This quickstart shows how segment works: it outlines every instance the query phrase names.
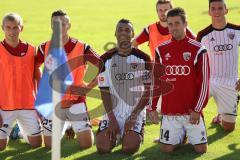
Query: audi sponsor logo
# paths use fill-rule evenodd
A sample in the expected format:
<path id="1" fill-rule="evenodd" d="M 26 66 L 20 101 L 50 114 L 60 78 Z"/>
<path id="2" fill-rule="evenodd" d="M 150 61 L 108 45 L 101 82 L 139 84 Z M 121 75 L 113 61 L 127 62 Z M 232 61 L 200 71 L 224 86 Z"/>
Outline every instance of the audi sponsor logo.
<path id="1" fill-rule="evenodd" d="M 167 65 L 165 71 L 166 75 L 175 75 L 184 76 L 189 75 L 191 71 L 189 66 L 185 65 L 184 66 L 180 65 L 171 65 L 173 66 Z"/>
<path id="2" fill-rule="evenodd" d="M 132 73 L 119 73 L 115 75 L 115 79 L 119 81 L 124 80 L 133 80 L 134 78 L 134 74 Z"/>
<path id="3" fill-rule="evenodd" d="M 222 45 L 218 45 L 214 46 L 214 51 L 216 52 L 225 51 L 232 50 L 233 49 L 233 45 L 231 44 L 226 44 Z"/>

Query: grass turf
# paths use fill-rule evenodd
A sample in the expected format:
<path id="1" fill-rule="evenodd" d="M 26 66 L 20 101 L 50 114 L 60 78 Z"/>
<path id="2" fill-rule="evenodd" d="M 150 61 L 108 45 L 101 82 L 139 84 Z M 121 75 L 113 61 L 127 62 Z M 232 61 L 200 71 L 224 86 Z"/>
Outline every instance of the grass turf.
<path id="1" fill-rule="evenodd" d="M 0 18 L 7 12 L 17 12 L 24 18 L 24 30 L 21 36 L 22 39 L 37 45 L 51 38 L 50 17 L 52 11 L 61 8 L 67 10 L 71 20 L 72 26 L 70 31 L 70 35 L 83 41 L 89 44 L 100 54 L 104 53 L 104 47 L 107 42 L 115 42 L 114 32 L 117 21 L 121 18 L 127 18 L 133 21 L 136 35 L 148 24 L 155 22 L 157 18 L 155 10 L 155 0 L 123 0 L 119 1 L 107 0 L 102 1 L 90 0 L 83 0 L 79 1 L 73 0 L 41 0 L 37 1 L 33 0 L 21 0 L 23 1 L 13 0 L 9 1 L 3 0 L 0 3 Z M 227 134 L 219 127 L 210 124 L 212 118 L 216 112 L 216 106 L 211 98 L 205 112 L 205 118 L 208 135 L 209 147 L 207 153 L 202 155 L 194 153 L 191 145 L 186 145 L 179 148 L 172 154 L 165 154 L 159 151 L 159 145 L 152 143 L 152 139 L 159 136 L 159 130 L 160 126 L 154 125 L 147 125 L 145 128 L 145 138 L 140 150 L 132 156 L 121 153 L 121 145 L 115 148 L 112 154 L 102 155 L 97 154 L 95 144 L 92 148 L 85 150 L 81 150 L 76 142 L 73 140 L 68 141 L 63 138 L 62 147 L 62 158 L 66 160 L 81 159 L 90 159 L 88 160 L 102 159 L 107 160 L 140 159 L 181 160 L 204 159 L 219 160 L 240 160 L 240 145 L 239 140 L 240 134 L 238 125 L 233 133 Z M 188 15 L 189 27 L 196 33 L 211 23 L 208 14 L 208 1 L 182 0 L 173 0 L 175 6 L 180 6 L 184 8 Z M 51 159 L 51 152 L 45 148 L 31 149 L 25 142 L 19 141 L 10 141 L 9 145 L 6 150 L 0 153 L 0 160 L 44 160 Z M 88 105 L 92 117 L 99 115 L 102 111 L 101 101 L 98 92 L 93 94 L 95 98 L 88 98 Z M 238 19 L 240 12 L 240 8 L 238 0 L 228 0 L 228 6 L 230 10 L 228 16 L 228 20 L 234 23 L 238 23 Z M 90 71 L 88 74 L 88 79 L 97 72 Z M 147 44 L 140 47 L 148 53 Z M 0 39 L 3 39 L 4 36 L 2 32 Z M 95 108 L 99 108 L 99 110 L 91 111 Z M 96 131 L 96 126 L 93 131 Z"/>

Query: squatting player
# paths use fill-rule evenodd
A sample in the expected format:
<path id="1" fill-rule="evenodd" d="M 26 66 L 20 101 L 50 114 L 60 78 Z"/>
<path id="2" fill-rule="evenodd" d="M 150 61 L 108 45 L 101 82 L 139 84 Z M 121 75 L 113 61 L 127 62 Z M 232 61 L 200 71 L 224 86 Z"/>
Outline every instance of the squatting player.
<path id="1" fill-rule="evenodd" d="M 20 40 L 19 36 L 23 29 L 23 25 L 22 18 L 18 14 L 12 13 L 8 13 L 3 17 L 2 24 L 2 29 L 5 35 L 5 39 L 0 42 L 0 89 L 0 150 L 4 150 L 8 142 L 8 136 L 10 135 L 13 125 L 16 119 L 23 131 L 26 135 L 26 139 L 32 147 L 37 147 L 41 146 L 42 141 L 41 136 L 40 125 L 37 114 L 34 108 L 35 94 L 36 87 L 35 70 L 35 56 L 36 50 L 34 46 L 26 42 Z"/>
<path id="2" fill-rule="evenodd" d="M 155 63 L 159 63 L 165 66 L 165 75 L 161 77 L 164 80 L 173 84 L 174 88 L 172 92 L 162 96 L 162 103 L 161 114 L 163 115 L 161 125 L 160 141 L 161 145 L 161 150 L 164 152 L 172 152 L 177 145 L 183 142 L 187 135 L 189 142 L 193 145 L 196 152 L 203 153 L 207 151 L 207 135 L 202 113 L 203 108 L 205 107 L 208 101 L 209 79 L 209 69 L 207 53 L 206 49 L 203 48 L 200 43 L 186 36 L 186 31 L 187 23 L 185 11 L 181 8 L 174 8 L 167 13 L 167 22 L 169 30 L 173 38 L 172 39 L 161 44 L 156 49 Z M 154 83 L 158 84 L 159 80 L 155 78 Z"/>
<path id="3" fill-rule="evenodd" d="M 209 14 L 211 18 L 212 23 L 207 27 L 198 33 L 197 40 L 203 44 L 206 47 L 208 51 L 210 66 L 210 94 L 214 99 L 217 105 L 219 115 L 213 119 L 213 123 L 220 123 L 223 127 L 225 131 L 233 131 L 235 128 L 235 124 L 237 116 L 238 95 L 237 91 L 240 91 L 240 85 L 238 81 L 238 48 L 240 44 L 240 27 L 233 24 L 227 22 L 226 17 L 228 9 L 224 0 L 209 0 Z"/>
<path id="4" fill-rule="evenodd" d="M 79 86 L 91 89 L 97 85 L 97 80 L 93 81 L 87 84 L 83 81 L 87 67 L 86 62 L 90 61 L 90 62 L 98 67 L 100 61 L 100 57 L 92 50 L 90 46 L 80 41 L 69 36 L 68 32 L 71 26 L 69 17 L 65 11 L 61 10 L 57 10 L 52 13 L 51 21 L 53 21 L 58 18 L 60 18 L 62 25 L 62 39 L 64 47 L 72 74 L 73 78 L 73 86 Z M 76 92 L 70 89 L 70 92 L 63 97 L 63 101 L 67 102 L 67 104 L 62 105 L 63 111 L 67 120 L 71 123 L 73 129 L 77 136 L 77 140 L 79 143 L 81 148 L 88 148 L 92 146 L 94 141 L 94 138 L 90 123 L 89 118 L 83 119 L 81 121 L 80 117 L 76 118 L 73 114 L 67 114 L 74 112 L 79 113 L 79 112 L 87 114 L 86 99 L 85 95 L 88 91 L 84 93 Z M 51 146 L 52 121 L 52 116 L 46 117 L 42 121 L 45 146 L 50 148 Z M 47 54 L 50 46 L 50 41 L 47 41 L 39 46 L 37 54 L 37 66 L 40 67 L 43 62 L 46 61 Z M 64 129 L 68 127 L 64 127 L 69 123 L 65 123 L 65 125 L 63 128 L 63 133 L 65 133 Z"/>
<path id="5" fill-rule="evenodd" d="M 111 152 L 112 148 L 116 145 L 116 141 L 120 139 L 122 140 L 122 150 L 126 153 L 134 153 L 138 150 L 143 139 L 143 130 L 146 113 L 145 106 L 148 101 L 150 81 L 151 65 L 149 65 L 150 57 L 141 51 L 132 47 L 131 40 L 134 36 L 133 25 L 129 20 L 121 19 L 117 24 L 115 34 L 117 41 L 117 47 L 106 52 L 101 58 L 105 66 L 101 70 L 98 79 L 99 86 L 101 91 L 102 98 L 106 113 L 100 123 L 98 132 L 96 138 L 96 145 L 99 153 L 106 153 Z"/>

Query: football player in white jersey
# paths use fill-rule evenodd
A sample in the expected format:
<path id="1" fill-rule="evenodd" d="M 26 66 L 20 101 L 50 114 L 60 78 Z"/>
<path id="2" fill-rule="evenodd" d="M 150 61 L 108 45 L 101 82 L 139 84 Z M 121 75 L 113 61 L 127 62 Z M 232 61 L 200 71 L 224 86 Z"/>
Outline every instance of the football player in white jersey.
<path id="1" fill-rule="evenodd" d="M 117 141 L 121 139 L 123 152 L 128 153 L 134 153 L 138 150 L 143 139 L 143 129 L 146 116 L 146 105 L 148 101 L 150 93 L 149 90 L 151 81 L 149 76 L 151 68 L 150 62 L 150 58 L 148 55 L 137 49 L 132 47 L 131 40 L 133 37 L 133 27 L 131 21 L 122 18 L 117 25 L 115 35 L 117 39 L 117 44 L 116 48 L 110 50 L 101 56 L 104 66 L 100 71 L 98 78 L 99 87 L 101 91 L 102 98 L 106 113 L 100 123 L 96 139 L 96 145 L 99 153 L 106 153 L 111 152 Z"/>
<path id="2" fill-rule="evenodd" d="M 227 22 L 226 16 L 228 12 L 227 6 L 224 0 L 209 0 L 209 14 L 211 17 L 212 23 L 207 27 L 198 33 L 197 40 L 203 44 L 206 47 L 208 51 L 210 63 L 210 94 L 214 99 L 217 105 L 218 111 L 218 116 L 213 119 L 213 123 L 217 123 L 222 125 L 225 131 L 229 132 L 235 130 L 235 124 L 237 116 L 238 94 L 240 87 L 238 80 L 238 50 L 240 43 L 240 26 L 235 25 Z"/>

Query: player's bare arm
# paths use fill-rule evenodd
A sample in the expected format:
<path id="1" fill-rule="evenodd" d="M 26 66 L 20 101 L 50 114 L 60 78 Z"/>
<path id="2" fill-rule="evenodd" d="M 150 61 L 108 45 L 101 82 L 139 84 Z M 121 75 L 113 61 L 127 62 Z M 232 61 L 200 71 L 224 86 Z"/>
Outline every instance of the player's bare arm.
<path id="1" fill-rule="evenodd" d="M 190 114 L 190 123 L 193 124 L 199 124 L 200 117 L 200 113 L 196 112 L 197 111 L 192 111 Z"/>
<path id="2" fill-rule="evenodd" d="M 236 86 L 235 88 L 239 93 L 240 89 L 240 81 L 239 79 L 236 83 Z"/>
<path id="3" fill-rule="evenodd" d="M 1 114 L 0 115 L 0 127 L 1 129 L 2 125 L 3 122 Z"/>
<path id="4" fill-rule="evenodd" d="M 120 132 L 119 126 L 115 116 L 113 112 L 113 108 L 111 99 L 111 95 L 109 89 L 107 88 L 101 88 L 101 94 L 103 103 L 109 119 L 109 127 L 108 127 L 106 132 L 106 136 L 109 136 L 110 140 L 115 139 L 116 139 L 117 134 L 121 133 Z"/>
<path id="5" fill-rule="evenodd" d="M 132 46 L 136 48 L 138 47 L 138 44 L 135 38 L 134 40 L 133 38 L 132 42 Z"/>

